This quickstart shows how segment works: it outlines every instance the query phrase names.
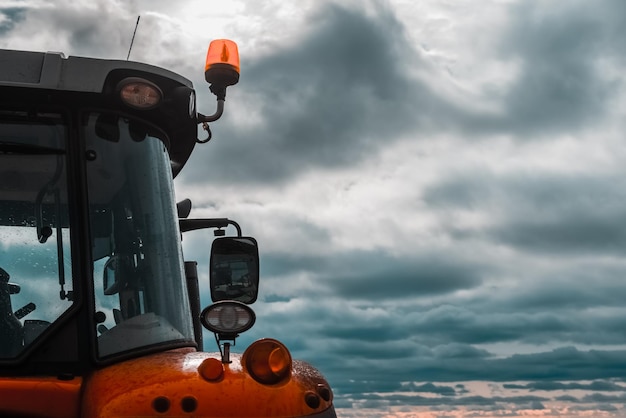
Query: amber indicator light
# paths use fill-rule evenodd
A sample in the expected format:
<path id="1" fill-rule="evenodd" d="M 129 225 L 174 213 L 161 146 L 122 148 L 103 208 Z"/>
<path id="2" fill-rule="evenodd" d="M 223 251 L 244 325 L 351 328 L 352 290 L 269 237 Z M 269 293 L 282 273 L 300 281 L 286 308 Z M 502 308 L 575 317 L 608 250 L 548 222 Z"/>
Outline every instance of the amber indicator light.
<path id="1" fill-rule="evenodd" d="M 287 348 L 281 343 L 276 340 L 270 339 L 263 339 L 252 344 L 244 353 L 243 358 L 243 362 L 249 374 L 260 383 L 265 384 L 277 384 L 288 378 L 291 372 L 292 361 L 291 356 Z"/>

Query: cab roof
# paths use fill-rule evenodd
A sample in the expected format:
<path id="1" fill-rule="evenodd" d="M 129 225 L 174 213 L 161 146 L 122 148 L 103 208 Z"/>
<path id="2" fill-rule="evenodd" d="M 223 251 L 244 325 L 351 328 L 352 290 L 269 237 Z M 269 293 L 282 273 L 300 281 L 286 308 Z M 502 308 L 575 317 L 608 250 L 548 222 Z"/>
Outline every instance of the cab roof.
<path id="1" fill-rule="evenodd" d="M 61 105 L 71 103 L 113 111 L 118 111 L 147 120 L 162 129 L 168 135 L 170 156 L 174 175 L 178 174 L 191 154 L 197 138 L 197 117 L 195 105 L 195 95 L 192 82 L 186 78 L 169 70 L 151 65 L 132 61 L 100 59 L 70 56 L 66 58 L 61 52 L 39 52 L 8 50 L 0 50 L 0 105 L 9 106 L 16 101 L 20 102 L 42 100 L 45 95 L 46 102 Z M 147 110 L 137 110 L 124 105 L 119 98 L 117 87 L 121 81 L 130 77 L 142 78 L 157 85 L 163 93 L 163 103 L 155 108 Z"/>

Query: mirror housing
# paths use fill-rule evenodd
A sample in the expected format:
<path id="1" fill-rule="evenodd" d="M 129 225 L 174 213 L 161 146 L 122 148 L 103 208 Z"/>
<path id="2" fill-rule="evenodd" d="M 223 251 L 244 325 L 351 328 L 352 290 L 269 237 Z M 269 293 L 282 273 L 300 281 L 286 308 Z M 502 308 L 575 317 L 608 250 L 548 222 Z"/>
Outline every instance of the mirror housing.
<path id="1" fill-rule="evenodd" d="M 225 300 L 233 300 L 248 304 L 254 303 L 258 297 L 259 274 L 259 257 L 257 241 L 251 237 L 219 237 L 214 240 L 211 248 L 210 271 L 210 288 L 212 301 L 217 302 Z"/>
<path id="2" fill-rule="evenodd" d="M 129 256 L 113 255 L 105 264 L 103 274 L 103 291 L 105 295 L 113 295 L 119 293 L 126 285 L 129 275 L 132 270 L 132 264 Z"/>

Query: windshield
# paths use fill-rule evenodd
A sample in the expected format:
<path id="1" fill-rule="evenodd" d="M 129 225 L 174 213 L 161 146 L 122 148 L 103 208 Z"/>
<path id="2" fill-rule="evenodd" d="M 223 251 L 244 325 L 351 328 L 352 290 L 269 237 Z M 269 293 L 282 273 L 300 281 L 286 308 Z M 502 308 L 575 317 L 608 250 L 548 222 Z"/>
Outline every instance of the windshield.
<path id="1" fill-rule="evenodd" d="M 167 151 L 158 131 L 140 122 L 126 119 L 115 114 L 94 113 L 87 116 L 85 129 L 88 189 L 90 212 L 96 312 L 99 356 L 106 356 L 134 349 L 176 341 L 193 342 L 193 330 L 184 274 L 179 230 L 172 185 L 171 170 Z"/>
<path id="2" fill-rule="evenodd" d="M 60 114 L 11 111 L 0 111 L 0 359 L 15 358 L 42 335 L 49 325 L 59 319 L 74 303 L 68 212 L 66 156 L 66 128 Z"/>

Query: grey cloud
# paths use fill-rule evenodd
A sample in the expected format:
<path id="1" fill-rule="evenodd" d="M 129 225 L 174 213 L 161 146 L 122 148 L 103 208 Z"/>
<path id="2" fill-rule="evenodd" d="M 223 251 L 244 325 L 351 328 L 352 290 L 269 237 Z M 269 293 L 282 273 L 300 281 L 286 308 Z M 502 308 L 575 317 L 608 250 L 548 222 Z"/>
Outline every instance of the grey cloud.
<path id="1" fill-rule="evenodd" d="M 353 10 L 334 4 L 325 4 L 309 18 L 306 36 L 293 44 L 249 62 L 242 74 L 240 83 L 233 92 L 233 100 L 244 101 L 261 120 L 248 127 L 239 125 L 237 119 L 247 118 L 242 114 L 231 114 L 219 123 L 220 136 L 231 136 L 227 141 L 216 141 L 211 150 L 200 150 L 205 164 L 191 170 L 186 181 L 201 177 L 196 170 L 210 170 L 213 178 L 235 182 L 285 181 L 298 174 L 316 168 L 335 168 L 353 164 L 371 155 L 402 134 L 410 132 L 436 115 L 445 114 L 448 105 L 434 94 L 426 84 L 412 80 L 405 69 L 410 65 L 422 67 L 426 64 L 408 41 L 401 24 L 388 8 L 379 5 L 376 17 L 370 17 L 360 10 Z M 221 170 L 220 161 L 239 161 L 236 166 Z"/>
<path id="2" fill-rule="evenodd" d="M 359 299 L 380 300 L 395 298 L 416 298 L 448 293 L 479 286 L 487 267 L 477 262 L 466 262 L 439 254 L 416 254 L 411 259 L 394 257 L 382 251 L 356 251 L 351 252 L 337 252 L 331 255 L 318 255 L 264 254 L 264 270 L 267 275 L 282 275 L 299 271 L 309 272 L 316 281 L 336 297 L 345 297 L 351 300 Z"/>
<path id="3" fill-rule="evenodd" d="M 500 121 L 506 129 L 523 134 L 526 140 L 531 133 L 543 135 L 556 131 L 570 132 L 600 124 L 614 94 L 617 80 L 610 79 L 599 63 L 602 59 L 623 55 L 624 48 L 622 40 L 626 35 L 624 28 L 624 3 L 617 1 L 603 2 L 602 6 L 582 1 L 568 2 L 566 8 L 537 1 L 517 2 L 511 9 L 513 19 L 508 31 L 501 36 L 501 57 L 521 61 L 521 73 L 510 90 L 505 93 L 505 100 L 508 117 Z"/>
<path id="4" fill-rule="evenodd" d="M 394 382 L 405 381 L 456 382 L 480 379 L 487 381 L 534 381 L 525 389 L 550 390 L 550 382 L 608 379 L 620 378 L 626 372 L 623 360 L 625 351 L 602 351 L 598 350 L 582 351 L 572 347 L 565 347 L 546 352 L 498 358 L 485 351 L 461 343 L 445 344 L 428 348 L 420 344 L 430 339 L 425 333 L 416 332 L 414 338 L 406 341 L 414 341 L 413 354 L 407 358 L 407 354 L 411 353 L 410 346 L 402 342 L 389 341 L 376 345 L 376 335 L 372 335 L 369 343 L 318 336 L 317 332 L 309 330 L 305 333 L 316 341 L 315 347 L 322 343 L 327 349 L 326 355 L 313 346 L 306 350 L 306 357 L 315 364 L 324 364 L 324 371 L 332 381 L 342 386 L 347 393 L 355 393 L 349 388 L 357 381 Z M 561 389 L 574 389 L 602 391 L 619 390 L 615 387 L 600 383 L 595 383 L 584 386 L 562 386 Z M 395 358 L 384 354 L 384 348 L 399 355 Z M 345 355 L 337 357 L 332 353 L 341 353 Z M 321 323 L 329 323 L 327 319 L 322 318 Z M 559 386 L 552 386 L 555 391 Z M 299 352 L 301 358 L 304 352 Z M 349 382 L 345 376 L 350 376 Z"/>
<path id="5" fill-rule="evenodd" d="M 583 402 L 591 402 L 612 403 L 626 403 L 626 393 L 619 395 L 607 395 L 599 393 L 591 393 L 593 394 L 585 395 L 582 399 Z"/>
<path id="6" fill-rule="evenodd" d="M 536 276 L 537 282 L 527 280 L 525 284 L 518 285 L 509 292 L 503 291 L 499 294 L 499 300 L 494 300 L 485 295 L 479 297 L 471 303 L 477 305 L 489 303 L 490 308 L 499 312 L 506 311 L 523 311 L 529 314 L 540 312 L 552 312 L 558 314 L 591 308 L 609 308 L 622 307 L 623 278 L 626 273 L 626 267 L 608 267 L 599 262 L 594 263 L 581 263 L 555 271 Z M 533 275 L 529 272 L 529 279 Z"/>
<path id="7" fill-rule="evenodd" d="M 429 187 L 423 194 L 424 201 L 436 211 L 478 211 L 491 215 L 491 224 L 482 230 L 464 229 L 455 225 L 446 225 L 451 235 L 460 239 L 480 236 L 527 251 L 539 253 L 545 252 L 558 253 L 584 252 L 591 253 L 623 252 L 626 247 L 626 228 L 621 220 L 626 216 L 626 208 L 623 203 L 626 196 L 626 186 L 622 174 L 556 174 L 544 172 L 524 173 L 515 173 L 499 176 L 486 172 L 474 171 L 471 176 L 461 173 L 448 177 Z"/>
<path id="8" fill-rule="evenodd" d="M 495 360 L 490 364 L 497 367 L 502 366 L 503 373 L 494 379 L 499 381 L 516 380 L 535 380 L 539 379 L 554 380 L 588 380 L 621 377 L 626 369 L 626 365 L 623 362 L 625 351 L 603 351 L 597 350 L 581 351 L 573 347 L 564 347 L 545 353 L 522 355 L 515 355 L 509 358 Z M 512 375 L 516 375 L 516 379 L 509 379 Z"/>
<path id="9" fill-rule="evenodd" d="M 286 302 L 290 302 L 291 298 L 282 296 L 279 296 L 274 294 L 264 295 L 263 301 L 266 303 Z"/>
<path id="10" fill-rule="evenodd" d="M 297 358 L 305 358 L 316 364 L 324 365 L 326 371 L 341 381 L 344 374 L 349 373 L 352 378 L 370 379 L 378 373 L 384 373 L 398 380 L 473 380 L 479 375 L 481 379 L 528 380 L 540 377 L 531 373 L 547 373 L 540 378 L 549 379 L 555 368 L 561 373 L 571 368 L 582 370 L 579 366 L 568 365 L 559 367 L 559 362 L 571 357 L 584 357 L 578 350 L 564 350 L 543 355 L 555 357 L 532 368 L 523 364 L 524 360 L 541 362 L 541 354 L 534 357 L 514 357 L 506 361 L 497 359 L 487 351 L 473 345 L 478 344 L 518 341 L 541 345 L 549 342 L 593 344 L 625 344 L 621 321 L 614 315 L 608 317 L 599 310 L 573 309 L 566 311 L 524 312 L 512 305 L 512 312 L 508 312 L 499 307 L 495 311 L 490 300 L 485 300 L 472 310 L 467 307 L 439 306 L 428 308 L 417 303 L 413 309 L 401 305 L 396 309 L 372 303 L 348 310 L 336 307 L 297 304 L 298 311 L 278 311 L 261 315 L 266 334 L 279 336 L 293 349 Z M 604 378 L 602 362 L 583 358 L 580 362 L 587 362 L 588 374 L 584 378 Z M 366 316 L 370 309 L 386 309 L 386 316 L 375 318 Z M 575 380 L 579 377 L 556 374 L 555 378 Z M 319 350 L 320 344 L 327 348 L 323 354 Z M 345 364 L 345 358 L 353 359 L 349 364 Z M 507 300 L 499 300 L 504 306 Z"/>
<path id="11" fill-rule="evenodd" d="M 537 399 L 538 400 L 532 400 L 530 404 L 530 409 L 537 410 L 541 410 L 546 409 L 542 402 L 541 401 Z"/>
<path id="12" fill-rule="evenodd" d="M 476 288 L 481 282 L 481 277 L 477 271 L 481 267 L 437 256 L 416 255 L 413 259 L 388 259 L 380 254 L 367 257 L 357 257 L 352 260 L 347 260 L 343 269 L 328 275 L 324 281 L 343 296 L 353 299 L 363 298 L 372 299 L 381 299 L 413 297 L 423 297 L 454 292 L 458 290 Z"/>
<path id="13" fill-rule="evenodd" d="M 382 405 L 403 405 L 426 406 L 480 406 L 481 408 L 487 406 L 497 406 L 504 407 L 504 404 L 510 404 L 527 407 L 531 409 L 544 409 L 542 402 L 550 401 L 548 398 L 533 396 L 490 397 L 478 396 L 469 396 L 457 398 L 444 397 L 424 397 L 417 395 L 409 395 L 399 394 L 395 395 L 377 394 L 368 394 L 367 399 L 368 403 L 359 406 L 376 408 Z M 497 411 L 497 408 L 492 409 Z"/>
<path id="14" fill-rule="evenodd" d="M 499 358 L 475 345 L 502 342 L 616 344 L 626 342 L 620 316 L 603 317 L 601 309 L 622 307 L 624 267 L 602 265 L 601 260 L 540 273 L 518 261 L 506 267 L 501 260 L 469 260 L 451 248 L 444 253 L 432 251 L 400 259 L 382 251 L 332 254 L 262 254 L 264 310 L 294 304 L 297 309 L 259 315 L 256 327 L 238 339 L 239 348 L 260 337 L 273 336 L 285 341 L 296 357 L 307 359 L 322 369 L 338 392 L 338 405 L 350 405 L 350 398 L 363 401 L 365 406 L 406 405 L 448 407 L 455 390 L 435 383 L 409 385 L 411 392 L 443 394 L 441 399 L 417 396 L 371 396 L 371 392 L 400 392 L 399 381 L 534 380 L 525 390 L 556 390 L 563 379 L 608 379 L 625 376 L 624 351 L 582 351 L 567 347 L 548 352 Z M 303 172 L 346 167 L 370 157 L 403 135 L 420 141 L 434 131 L 455 130 L 471 140 L 503 132 L 527 140 L 548 140 L 549 134 L 599 126 L 615 91 L 615 83 L 599 70 L 598 61 L 610 59 L 623 64 L 625 53 L 626 3 L 619 0 L 604 8 L 578 1 L 554 15 L 543 14 L 538 2 L 522 2 L 513 10 L 515 25 L 503 36 L 501 58 L 521 62 L 520 78 L 513 81 L 511 90 L 500 92 L 504 111 L 502 116 L 479 115 L 445 100 L 433 88 L 406 74 L 410 64 L 428 72 L 427 62 L 408 41 L 403 28 L 391 11 L 381 6 L 375 16 L 335 5 L 318 8 L 304 37 L 265 56 L 244 62 L 241 84 L 229 92 L 227 115 L 214 127 L 216 140 L 207 147 L 198 149 L 182 179 L 187 182 L 206 181 L 249 182 L 263 188 L 263 182 L 287 182 Z M 462 246 L 474 239 L 533 255 L 567 260 L 573 254 L 621 256 L 626 245 L 624 176 L 527 174 L 519 172 L 504 178 L 485 172 L 476 171 L 448 177 L 425 192 L 424 201 L 436 216 L 472 210 L 494 216 L 485 231 L 442 222 L 440 229 Z M 120 9 L 98 14 L 61 9 L 30 15 L 44 27 L 57 28 L 77 54 L 125 56 L 135 17 Z M 541 409 L 548 400 L 540 397 L 485 398 L 457 396 L 452 405 L 494 406 L 507 402 Z M 144 20 L 135 57 L 149 56 L 147 39 L 160 39 L 158 24 Z M 295 218 L 285 229 L 299 228 L 319 242 L 330 242 L 331 232 Z M 489 288 L 486 278 L 514 272 L 521 286 L 508 290 Z M 286 291 L 282 280 L 301 273 L 313 281 L 313 289 Z M 585 385 L 563 384 L 560 388 L 618 392 L 608 381 Z M 0 35 L 13 31 L 23 15 L 17 10 L 6 10 L 9 21 L 0 28 Z M 369 309 L 382 309 L 389 315 L 375 320 L 362 316 Z M 620 402 L 621 397 L 593 396 L 583 402 Z M 209 250 L 196 245 L 190 258 L 205 259 Z M 235 110 L 238 102 L 259 113 L 251 116 Z M 297 305 L 299 299 L 320 301 L 318 308 Z M 332 312 L 321 302 L 331 297 L 338 307 Z M 165 46 L 174 51 L 178 44 L 172 39 Z M 214 349 L 211 336 L 207 336 L 206 349 Z M 346 307 L 354 308 L 354 315 L 346 315 Z"/>
<path id="15" fill-rule="evenodd" d="M 19 22 L 23 21 L 25 13 L 27 9 L 25 8 L 11 7 L 6 8 L 0 8 L 0 35 L 3 35 L 12 30 Z"/>
<path id="16" fill-rule="evenodd" d="M 366 342 L 367 341 L 389 341 L 400 340 L 408 338 L 411 334 L 404 327 L 396 326 L 387 323 L 373 324 L 370 323 L 358 324 L 352 321 L 346 325 L 338 324 L 334 327 L 321 330 L 321 335 L 328 338 L 339 338 L 347 343 L 351 340 Z M 382 346 L 379 351 L 385 351 Z M 350 351 L 349 347 L 347 350 Z"/>
<path id="17" fill-rule="evenodd" d="M 578 412 L 597 414 L 597 411 L 609 412 L 613 413 L 612 416 L 620 417 L 624 416 L 625 411 L 623 407 L 619 408 L 614 405 L 610 404 L 598 404 L 591 400 L 586 404 L 582 404 L 582 399 L 577 401 L 581 404 L 576 404 L 572 405 L 569 409 L 575 413 Z M 558 400 L 567 400 L 567 397 L 561 397 L 563 398 Z"/>
<path id="18" fill-rule="evenodd" d="M 533 382 L 521 385 L 519 384 L 504 384 L 503 387 L 509 389 L 527 389 L 533 391 L 539 390 L 544 391 L 581 390 L 599 392 L 622 392 L 626 391 L 626 387 L 615 383 L 611 381 L 594 381 L 590 383 L 567 382 L 567 383 L 555 381 L 541 381 L 539 382 Z"/>
<path id="19" fill-rule="evenodd" d="M 456 395 L 456 391 L 453 387 L 442 385 L 436 385 L 432 383 L 425 383 L 420 385 L 413 383 L 409 385 L 409 389 L 413 392 L 426 393 L 434 393 L 439 394 L 445 396 L 452 396 Z"/>
<path id="20" fill-rule="evenodd" d="M 619 317 L 605 312 L 604 309 L 621 307 L 623 269 L 613 270 L 591 264 L 587 269 L 590 273 L 585 278 L 585 268 L 573 267 L 569 275 L 563 273 L 540 280 L 533 279 L 507 290 L 500 290 L 495 293 L 475 292 L 475 297 L 459 299 L 454 293 L 460 286 L 430 288 L 427 281 L 430 276 L 418 274 L 398 284 L 397 295 L 391 297 L 388 289 L 378 289 L 384 285 L 394 287 L 393 277 L 399 276 L 394 269 L 384 266 L 395 263 L 382 253 L 373 254 L 365 253 L 362 257 L 338 256 L 325 262 L 317 258 L 286 258 L 282 273 L 285 278 L 296 272 L 309 271 L 318 288 L 313 294 L 307 289 L 306 295 L 350 301 L 344 307 L 357 305 L 365 312 L 369 309 L 385 309 L 386 316 L 375 319 L 360 317 L 357 310 L 348 311 L 340 307 L 329 311 L 325 305 L 314 308 L 301 309 L 286 322 L 283 314 L 267 315 L 267 321 L 282 324 L 276 331 L 287 335 L 286 329 L 293 327 L 296 334 L 316 335 L 315 341 L 341 341 L 341 350 L 347 352 L 356 345 L 369 342 L 385 342 L 397 344 L 409 339 L 434 348 L 433 358 L 457 359 L 487 358 L 489 353 L 469 345 L 504 342 L 524 342 L 532 344 L 544 344 L 548 342 L 592 344 L 622 344 L 626 342 Z M 296 298 L 302 298 L 305 294 L 273 294 L 280 290 L 281 277 L 275 277 L 264 284 L 270 298 L 278 298 L 280 303 Z M 354 279 L 348 278 L 348 284 L 338 280 L 331 273 L 347 271 L 354 268 Z M 366 358 L 375 359 L 384 349 L 378 346 L 373 352 L 371 347 L 359 353 Z M 418 259 L 407 271 L 429 271 L 428 266 Z M 447 304 L 431 303 L 431 297 L 446 295 Z M 388 351 L 410 353 L 410 347 L 398 345 Z M 359 286 L 365 286 L 367 290 L 359 290 Z M 323 326 L 332 322 L 332 327 Z"/>
<path id="21" fill-rule="evenodd" d="M 402 25 L 389 9 L 380 5 L 374 18 L 354 9 L 327 4 L 317 9 L 308 21 L 307 35 L 293 45 L 278 47 L 273 53 L 253 59 L 242 73 L 241 81 L 232 94 L 234 102 L 244 103 L 255 116 L 250 119 L 233 109 L 216 126 L 217 137 L 227 137 L 197 152 L 193 161 L 203 161 L 182 175 L 185 181 L 192 182 L 209 174 L 215 181 L 262 183 L 283 183 L 300 174 L 320 169 L 334 169 L 353 165 L 374 154 L 388 144 L 411 134 L 414 141 L 427 141 L 432 133 L 455 132 L 470 140 L 490 138 L 495 134 L 512 134 L 525 141 L 535 139 L 548 140 L 551 134 L 599 126 L 617 90 L 617 82 L 601 71 L 599 63 L 618 55 L 619 42 L 612 42 L 612 48 L 598 48 L 604 41 L 624 33 L 613 16 L 605 26 L 602 13 L 583 13 L 587 9 L 579 4 L 565 9 L 562 16 L 556 13 L 541 16 L 542 11 L 535 1 L 512 6 L 513 24 L 501 37 L 501 59 L 521 62 L 521 73 L 496 100 L 501 106 L 496 114 L 484 113 L 446 97 L 436 86 L 411 76 L 406 68 L 418 68 L 445 84 L 445 78 L 408 40 Z M 237 162 L 225 166 L 223 161 Z"/>
<path id="22" fill-rule="evenodd" d="M 416 380 L 437 382 L 475 380 L 479 375 L 481 380 L 510 381 L 528 380 L 535 381 L 589 380 L 621 377 L 624 372 L 623 351 L 581 351 L 574 348 L 563 348 L 543 353 L 498 358 L 472 345 L 488 342 L 533 340 L 540 343 L 548 341 L 583 340 L 578 335 L 600 333 L 605 325 L 600 316 L 597 322 L 587 320 L 570 311 L 571 320 L 562 320 L 555 314 L 536 315 L 516 314 L 477 315 L 463 310 L 451 316 L 443 315 L 440 309 L 402 316 L 394 314 L 383 321 L 373 321 L 364 317 L 359 322 L 357 313 L 347 315 L 336 309 L 331 313 L 322 307 L 314 312 L 303 310 L 286 321 L 283 314 L 262 315 L 263 320 L 272 325 L 270 335 L 284 336 L 289 347 L 294 346 L 294 355 L 325 367 L 322 371 L 349 394 L 352 383 L 346 381 L 346 375 L 353 381 L 395 382 Z M 596 384 L 589 387 L 598 390 L 607 389 Z M 619 329 L 607 333 L 621 335 Z M 586 343 L 599 343 L 590 337 Z M 319 349 L 320 344 L 327 348 L 322 353 Z M 544 316 L 548 321 L 546 325 L 542 323 Z M 324 324 L 336 324 L 331 328 Z"/>
<path id="23" fill-rule="evenodd" d="M 521 247 L 534 252 L 543 252 L 547 251 L 554 252 L 568 251 L 585 252 L 617 252 L 622 253 L 626 247 L 626 228 L 620 224 L 615 223 L 617 216 L 613 218 L 605 218 L 599 213 L 580 213 L 578 218 L 548 219 L 529 219 L 525 222 L 521 220 L 513 224 L 503 225 L 493 228 L 490 232 L 495 240 L 517 247 Z"/>
<path id="24" fill-rule="evenodd" d="M 389 380 L 385 381 L 371 380 L 372 381 L 362 380 L 358 381 L 343 379 L 333 385 L 333 391 L 337 394 L 342 394 L 351 395 L 355 393 L 370 393 L 378 391 L 383 392 L 395 392 L 403 390 L 403 385 L 398 381 L 393 381 Z"/>
<path id="25" fill-rule="evenodd" d="M 465 394 L 470 393 L 470 391 L 466 386 L 466 385 L 461 383 L 457 383 L 454 387 L 455 387 L 459 394 Z"/>
<path id="26" fill-rule="evenodd" d="M 21 25 L 13 25 L 10 32 L 6 34 L 8 39 L 13 36 L 21 37 L 26 32 L 35 30 L 39 33 L 44 32 L 50 33 L 54 43 L 39 46 L 45 50 L 59 50 L 67 45 L 71 51 L 62 51 L 67 54 L 97 57 L 112 57 L 125 58 L 126 52 L 132 32 L 128 10 L 103 1 L 89 2 L 89 7 L 81 7 L 76 4 L 70 4 L 58 3 L 53 6 L 40 7 L 30 6 L 19 13 Z M 131 33 L 125 37 L 124 29 Z"/>
<path id="27" fill-rule="evenodd" d="M 580 402 L 580 399 L 576 397 L 569 395 L 562 395 L 564 396 L 559 396 L 555 398 L 555 400 L 560 401 L 571 403 L 575 403 Z"/>
<path id="28" fill-rule="evenodd" d="M 447 344 L 435 346 L 433 350 L 433 353 L 436 358 L 448 359 L 461 358 L 468 360 L 473 359 L 487 358 L 493 356 L 486 350 L 477 348 L 471 345 L 457 342 L 452 342 Z"/>
<path id="29" fill-rule="evenodd" d="M 462 306 L 443 305 L 419 314 L 409 329 L 421 338 L 424 343 L 434 344 L 446 341 L 473 344 L 515 341 L 541 345 L 550 342 L 588 344 L 624 344 L 626 340 L 619 312 L 623 312 L 621 298 L 623 294 L 622 275 L 611 280 L 603 279 L 599 272 L 597 280 L 591 277 L 578 279 L 572 276 L 562 280 L 546 279 L 542 286 L 538 283 L 517 286 L 507 291 L 496 292 L 496 296 L 481 294 L 472 300 L 465 300 Z"/>
<path id="30" fill-rule="evenodd" d="M 482 312 L 475 312 L 465 308 L 444 305 L 427 312 L 418 314 L 420 315 L 409 328 L 414 335 L 419 335 L 421 340 L 429 345 L 447 343 L 480 344 L 500 342 L 529 341 L 543 343 L 549 341 L 558 340 L 569 333 L 576 334 L 577 324 L 552 313 L 542 313 L 538 314 L 489 312 L 487 304 Z M 463 352 L 464 356 L 469 353 Z"/>
<path id="31" fill-rule="evenodd" d="M 395 362 L 402 359 L 409 360 L 413 358 L 418 353 L 418 349 L 414 345 L 409 342 L 397 342 L 394 344 L 389 344 L 388 342 L 362 341 L 357 344 L 342 344 L 340 348 L 335 348 L 334 353 L 341 356 L 348 356 L 353 360 L 360 358 L 373 359 L 383 361 L 390 360 Z"/>
<path id="32" fill-rule="evenodd" d="M 625 369 L 623 361 L 624 351 L 580 351 L 574 348 L 561 348 L 548 352 L 523 355 L 515 355 L 502 359 L 489 359 L 469 361 L 424 362 L 408 368 L 416 376 L 420 376 L 425 380 L 442 382 L 447 381 L 459 381 L 470 380 L 479 374 L 483 380 L 499 381 L 532 380 L 588 380 L 614 378 L 622 376 Z"/>
<path id="33" fill-rule="evenodd" d="M 603 404 L 597 406 L 597 409 L 601 411 L 612 412 L 619 412 L 621 409 L 612 404 Z"/>
<path id="34" fill-rule="evenodd" d="M 294 348 L 294 355 L 320 365 L 338 392 L 338 405 L 350 406 L 356 400 L 360 406 L 417 405 L 447 406 L 451 403 L 418 396 L 380 396 L 371 392 L 398 392 L 397 381 L 453 382 L 478 379 L 501 381 L 529 380 L 538 382 L 607 379 L 624 376 L 624 351 L 583 351 L 569 347 L 548 352 L 499 358 L 474 345 L 501 342 L 623 344 L 624 336 L 618 320 L 607 320 L 602 314 L 590 315 L 586 308 L 619 307 L 623 288 L 616 279 L 624 272 L 621 266 L 602 266 L 601 260 L 541 273 L 517 260 L 513 266 L 503 266 L 504 260 L 487 260 L 493 267 L 458 257 L 452 249 L 446 256 L 434 254 L 401 260 L 382 253 L 338 254 L 332 257 L 273 254 L 264 255 L 265 271 L 274 285 L 294 273 L 306 273 L 317 286 L 307 297 L 336 297 L 337 305 L 380 307 L 391 314 L 382 320 L 346 316 L 341 308 L 330 314 L 322 308 L 265 316 Z M 549 140 L 551 134 L 598 126 L 614 93 L 612 81 L 598 71 L 597 62 L 615 53 L 598 45 L 597 40 L 618 28 L 597 25 L 592 14 L 561 20 L 527 9 L 501 44 L 518 52 L 503 53 L 502 58 L 521 61 L 521 72 L 511 90 L 501 92 L 505 112 L 500 116 L 477 115 L 457 108 L 393 67 L 380 68 L 392 82 L 387 90 L 374 88 L 376 77 L 365 69 L 359 74 L 360 55 L 339 52 L 361 51 L 360 39 L 348 37 L 332 44 L 333 35 L 357 27 L 372 46 L 372 56 L 390 44 L 406 45 L 400 27 L 394 23 L 382 38 L 374 20 L 352 10 L 329 8 L 324 24 L 313 20 L 311 33 L 295 48 L 288 48 L 258 59 L 243 75 L 235 101 L 244 97 L 259 112 L 261 121 L 250 126 L 234 126 L 236 113 L 219 128 L 230 139 L 212 144 L 199 170 L 210 170 L 218 181 L 289 181 L 290 177 L 317 169 L 333 169 L 358 162 L 398 136 L 420 129 L 416 141 L 433 127 L 462 131 L 471 141 L 497 132 L 516 135 L 523 140 Z M 551 257 L 566 261 L 570 255 L 621 255 L 626 241 L 626 229 L 622 228 L 624 191 L 622 176 L 580 175 L 561 176 L 543 172 L 518 173 L 502 178 L 487 172 L 476 171 L 449 177 L 425 192 L 424 201 L 441 219 L 440 229 L 458 244 L 484 242 L 545 259 Z M 516 398 L 467 397 L 456 399 L 457 404 L 497 408 L 497 402 L 510 402 L 529 408 L 543 408 L 550 398 L 520 396 Z M 492 223 L 483 231 L 444 222 L 465 211 L 491 215 Z M 487 287 L 486 276 L 514 276 L 522 282 L 510 291 Z M 345 64 L 355 75 L 335 74 L 340 83 L 325 78 L 343 56 L 354 60 Z M 300 296 L 278 292 L 271 298 L 293 302 Z M 393 300 L 406 309 L 395 311 L 384 303 Z M 390 49 L 384 52 L 399 62 L 408 62 Z M 226 170 L 218 158 L 235 162 Z M 463 289 L 475 291 L 462 298 L 456 293 Z M 585 402 L 608 402 L 612 399 L 588 398 Z M 395 113 L 383 108 L 395 103 Z M 412 57 L 419 66 L 421 56 Z M 450 302 L 441 306 L 444 295 Z"/>
<path id="35" fill-rule="evenodd" d="M 4 14 L 12 18 L 0 31 L 3 36 L 2 47 L 15 48 L 12 43 L 17 42 L 23 47 L 46 51 L 60 51 L 68 55 L 82 56 L 99 58 L 126 59 L 138 14 L 135 2 L 113 2 L 106 0 L 83 1 L 78 0 L 71 2 L 48 2 L 28 4 L 22 9 L 5 9 Z M 173 22 L 154 14 L 147 13 L 142 15 L 131 55 L 132 60 L 154 63 L 170 68 L 189 68 L 185 61 L 183 42 L 179 37 L 171 37 Z M 28 37 L 37 38 L 38 44 L 29 45 Z M 178 51 L 176 58 L 171 58 L 172 51 Z M 43 33 L 49 36 L 42 38 L 36 36 Z"/>

